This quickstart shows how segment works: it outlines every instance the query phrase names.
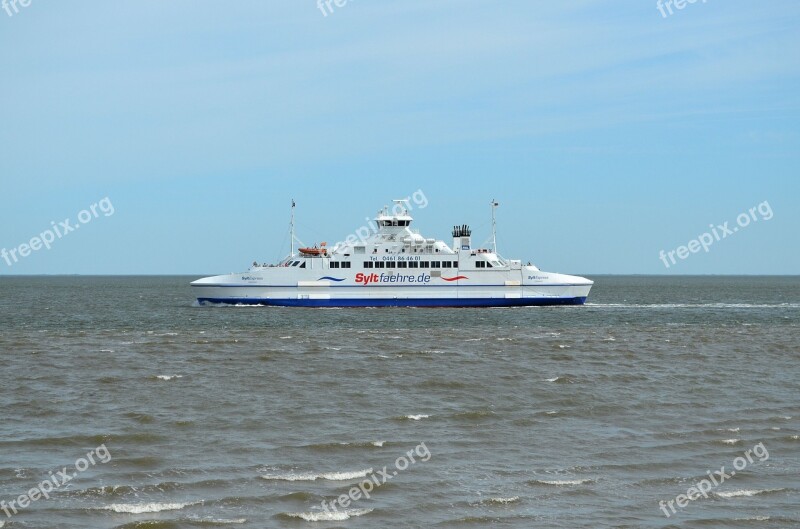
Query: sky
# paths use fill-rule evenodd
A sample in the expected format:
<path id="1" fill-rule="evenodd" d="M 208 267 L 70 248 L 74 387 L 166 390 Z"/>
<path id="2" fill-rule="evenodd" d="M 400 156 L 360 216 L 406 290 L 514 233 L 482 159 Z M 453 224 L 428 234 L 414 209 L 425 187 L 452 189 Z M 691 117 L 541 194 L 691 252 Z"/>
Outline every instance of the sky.
<path id="1" fill-rule="evenodd" d="M 392 200 L 423 192 L 428 206 L 411 211 L 422 234 L 449 242 L 453 224 L 471 224 L 476 245 L 491 237 L 490 200 L 497 200 L 498 249 L 504 257 L 531 261 L 546 271 L 589 274 L 799 274 L 800 263 L 800 4 L 795 0 L 707 0 L 660 11 L 655 0 L 492 1 L 484 0 L 353 0 L 320 8 L 315 0 L 213 2 L 205 0 L 33 1 L 0 9 L 0 251 L 0 274 L 212 274 L 245 271 L 253 261 L 274 262 L 287 254 L 290 204 L 296 200 L 297 236 L 306 244 L 341 241 Z"/>

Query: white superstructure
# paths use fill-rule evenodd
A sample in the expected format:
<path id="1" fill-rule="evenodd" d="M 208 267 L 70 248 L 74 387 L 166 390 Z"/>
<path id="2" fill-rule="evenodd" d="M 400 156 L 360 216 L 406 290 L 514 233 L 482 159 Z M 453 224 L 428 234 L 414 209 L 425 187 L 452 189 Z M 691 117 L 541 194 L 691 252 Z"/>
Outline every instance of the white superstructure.
<path id="1" fill-rule="evenodd" d="M 470 229 L 467 225 L 454 226 L 452 247 L 443 241 L 424 237 L 411 229 L 412 219 L 403 201 L 396 201 L 393 209 L 385 208 L 376 216 L 373 234 L 363 240 L 351 239 L 330 249 L 324 246 L 300 249 L 276 265 L 253 265 L 248 272 L 203 278 L 192 282 L 199 303 L 252 304 L 286 306 L 325 307 L 424 306 L 431 307 L 482 307 L 548 305 L 581 305 L 585 301 L 594 282 L 582 277 L 540 271 L 537 267 L 501 257 L 494 249 L 473 248 Z"/>

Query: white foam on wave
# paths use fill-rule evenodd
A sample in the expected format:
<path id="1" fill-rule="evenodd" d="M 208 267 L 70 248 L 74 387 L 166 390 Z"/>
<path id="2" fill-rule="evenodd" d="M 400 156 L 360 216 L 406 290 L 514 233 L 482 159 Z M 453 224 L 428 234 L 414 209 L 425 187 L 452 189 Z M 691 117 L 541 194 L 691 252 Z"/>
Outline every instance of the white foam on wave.
<path id="1" fill-rule="evenodd" d="M 171 510 L 179 510 L 189 506 L 198 504 L 203 502 L 173 503 L 154 503 L 140 504 L 112 504 L 103 508 L 103 510 L 109 510 L 118 513 L 140 514 L 147 513 L 154 513 Z"/>
<path id="2" fill-rule="evenodd" d="M 733 439 L 728 439 L 720 441 L 723 442 L 721 443 L 732 445 L 739 443 L 740 441 L 739 439 L 731 438 Z"/>
<path id="3" fill-rule="evenodd" d="M 747 490 L 744 489 L 725 492 L 715 492 L 716 495 L 723 498 L 748 497 L 773 492 L 778 492 L 784 490 L 782 487 L 778 489 L 765 489 L 757 490 L 759 489 Z"/>
<path id="4" fill-rule="evenodd" d="M 796 440 L 800 440 L 800 435 L 793 435 L 792 434 L 791 439 Z"/>
<path id="5" fill-rule="evenodd" d="M 371 445 L 378 447 L 383 447 L 385 443 L 385 441 L 374 441 L 370 443 L 373 444 Z"/>
<path id="6" fill-rule="evenodd" d="M 406 415 L 405 418 L 411 420 L 417 421 L 431 417 L 429 416 L 431 415 L 423 414 L 419 414 L 417 415 Z"/>
<path id="7" fill-rule="evenodd" d="M 183 378 L 183 375 L 158 375 L 157 374 L 156 379 L 160 380 L 169 381 L 175 379 Z"/>
<path id="8" fill-rule="evenodd" d="M 506 497 L 508 498 L 500 497 L 493 497 L 486 500 L 482 503 L 503 504 L 508 504 L 517 502 L 520 499 L 519 496 L 515 496 L 511 497 Z"/>
<path id="9" fill-rule="evenodd" d="M 223 525 L 242 524 L 246 523 L 247 519 L 243 518 L 235 519 L 230 519 L 212 518 L 208 517 L 204 518 L 194 517 L 187 518 L 193 522 L 201 524 Z"/>
<path id="10" fill-rule="evenodd" d="M 286 513 L 286 516 L 303 519 L 303 520 L 312 522 L 323 521 L 343 521 L 355 517 L 370 513 L 374 509 L 351 509 L 353 510 L 334 511 L 324 512 L 325 511 L 294 513 Z"/>
<path id="11" fill-rule="evenodd" d="M 343 472 L 339 472 L 325 473 L 321 474 L 321 478 L 324 479 L 334 481 L 340 481 L 356 479 L 365 477 L 373 472 L 372 468 L 359 471 Z"/>
<path id="12" fill-rule="evenodd" d="M 263 474 L 259 477 L 266 480 L 291 481 L 315 481 L 318 479 L 333 481 L 346 481 L 363 478 L 372 473 L 374 469 L 370 468 L 365 470 L 344 472 L 314 473 L 295 473 L 273 474 Z"/>
<path id="13" fill-rule="evenodd" d="M 539 483 L 547 485 L 560 486 L 569 486 L 580 485 L 592 482 L 594 480 L 588 479 L 575 479 L 571 480 L 535 480 Z"/>
<path id="14" fill-rule="evenodd" d="M 547 382 L 554 382 L 558 381 L 560 377 L 556 376 L 556 377 L 546 379 Z"/>
<path id="15" fill-rule="evenodd" d="M 736 517 L 735 521 L 767 521 L 771 519 L 771 517 L 769 516 L 753 516 L 755 517 L 737 518 Z"/>

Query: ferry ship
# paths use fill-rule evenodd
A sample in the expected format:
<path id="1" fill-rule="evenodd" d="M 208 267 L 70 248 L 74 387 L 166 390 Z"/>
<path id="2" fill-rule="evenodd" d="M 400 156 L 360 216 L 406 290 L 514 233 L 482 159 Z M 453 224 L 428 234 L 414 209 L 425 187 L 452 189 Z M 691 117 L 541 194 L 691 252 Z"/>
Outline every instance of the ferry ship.
<path id="1" fill-rule="evenodd" d="M 369 236 L 360 240 L 351 236 L 344 242 L 328 248 L 326 244 L 294 250 L 294 202 L 292 202 L 291 240 L 292 248 L 288 257 L 273 265 L 255 263 L 247 272 L 202 278 L 191 283 L 200 304 L 254 305 L 300 307 L 490 307 L 583 305 L 594 282 L 582 277 L 541 271 L 536 266 L 501 257 L 496 251 L 495 214 L 496 201 L 492 201 L 492 248 L 473 248 L 469 225 L 453 226 L 451 247 L 443 241 L 425 237 L 411 228 L 412 221 L 407 200 L 395 200 L 392 208 L 385 207 L 376 217 Z"/>

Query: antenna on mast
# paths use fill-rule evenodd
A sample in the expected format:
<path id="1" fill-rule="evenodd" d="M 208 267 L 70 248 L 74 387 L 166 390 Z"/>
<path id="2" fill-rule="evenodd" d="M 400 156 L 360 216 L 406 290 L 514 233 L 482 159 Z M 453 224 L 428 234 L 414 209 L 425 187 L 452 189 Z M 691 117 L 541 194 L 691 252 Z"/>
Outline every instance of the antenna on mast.
<path id="1" fill-rule="evenodd" d="M 294 212 L 296 204 L 294 199 L 292 199 L 291 206 L 290 229 L 291 247 L 290 256 L 294 256 L 295 252 L 294 251 L 295 236 L 294 221 Z"/>
<path id="2" fill-rule="evenodd" d="M 494 198 L 491 202 L 492 220 L 492 245 L 493 253 L 497 254 L 496 232 L 496 228 L 495 209 L 500 205 Z"/>

